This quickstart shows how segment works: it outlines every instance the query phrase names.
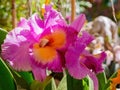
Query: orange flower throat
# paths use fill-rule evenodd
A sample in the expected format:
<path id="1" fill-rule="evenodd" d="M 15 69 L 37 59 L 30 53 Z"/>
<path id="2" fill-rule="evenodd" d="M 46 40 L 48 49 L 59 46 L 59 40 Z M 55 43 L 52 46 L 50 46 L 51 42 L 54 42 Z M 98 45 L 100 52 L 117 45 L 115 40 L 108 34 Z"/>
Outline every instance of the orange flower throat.
<path id="1" fill-rule="evenodd" d="M 49 34 L 45 36 L 40 39 L 40 43 L 35 43 L 33 46 L 33 53 L 36 61 L 39 62 L 45 63 L 53 61 L 56 57 L 57 59 L 57 53 L 56 49 L 59 49 L 65 46 L 66 41 L 66 37 L 65 32 L 61 30 L 58 30 L 54 32 L 51 34 Z"/>

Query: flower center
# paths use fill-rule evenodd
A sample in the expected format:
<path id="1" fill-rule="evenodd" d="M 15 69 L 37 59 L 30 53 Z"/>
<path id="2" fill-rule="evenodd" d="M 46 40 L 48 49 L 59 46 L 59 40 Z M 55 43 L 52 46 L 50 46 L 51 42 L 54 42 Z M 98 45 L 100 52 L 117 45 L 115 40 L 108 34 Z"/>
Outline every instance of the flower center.
<path id="1" fill-rule="evenodd" d="M 49 40 L 47 39 L 41 39 L 40 44 L 39 42 L 39 47 L 44 47 L 48 44 Z"/>
<path id="2" fill-rule="evenodd" d="M 43 39 L 41 41 L 44 41 L 45 44 L 45 41 L 47 45 L 53 48 L 57 49 L 61 48 L 65 45 L 66 41 L 66 36 L 64 31 L 60 30 L 58 31 L 56 31 L 51 34 L 49 34 L 43 37 Z M 41 43 L 43 42 L 39 42 Z"/>
<path id="3" fill-rule="evenodd" d="M 60 30 L 58 31 L 54 31 L 53 33 L 46 35 L 45 36 L 41 38 L 39 43 L 35 43 L 33 46 L 33 54 L 35 58 L 36 61 L 39 62 L 45 63 L 50 62 L 56 59 L 57 57 L 57 49 L 59 49 L 65 46 L 66 40 L 66 36 L 64 31 Z"/>

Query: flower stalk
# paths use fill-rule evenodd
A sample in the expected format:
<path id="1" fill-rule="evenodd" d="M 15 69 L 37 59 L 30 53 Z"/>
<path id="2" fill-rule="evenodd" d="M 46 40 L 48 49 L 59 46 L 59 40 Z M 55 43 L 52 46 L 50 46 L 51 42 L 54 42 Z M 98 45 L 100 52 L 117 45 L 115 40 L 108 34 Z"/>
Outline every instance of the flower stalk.
<path id="1" fill-rule="evenodd" d="M 75 8 L 76 10 L 75 3 L 76 1 L 75 0 L 71 0 L 71 21 L 72 23 L 76 15 Z"/>
<path id="2" fill-rule="evenodd" d="M 15 28 L 16 26 L 16 9 L 15 4 L 15 0 L 12 0 L 11 5 L 12 3 L 12 28 Z"/>

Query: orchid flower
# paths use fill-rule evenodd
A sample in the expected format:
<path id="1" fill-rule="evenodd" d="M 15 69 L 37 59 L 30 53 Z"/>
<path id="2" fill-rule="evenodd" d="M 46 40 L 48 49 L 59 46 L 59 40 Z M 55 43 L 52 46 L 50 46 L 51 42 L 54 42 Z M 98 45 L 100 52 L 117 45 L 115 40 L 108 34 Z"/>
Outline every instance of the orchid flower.
<path id="1" fill-rule="evenodd" d="M 116 71 L 118 72 L 116 77 L 111 79 L 110 90 L 116 90 L 117 83 L 118 84 L 120 84 L 120 70 Z"/>
<path id="2" fill-rule="evenodd" d="M 67 67 L 69 74 L 70 72 L 70 75 L 77 79 L 81 79 L 86 77 L 88 74 L 89 76 L 93 81 L 94 85 L 94 90 L 98 90 L 98 81 L 96 75 L 97 74 L 103 71 L 102 64 L 102 63 L 104 60 L 106 56 L 107 55 L 103 52 L 99 54 L 95 55 L 90 54 L 85 48 L 86 48 L 89 43 L 93 40 L 93 37 L 86 32 L 84 32 L 86 31 L 82 32 L 82 36 L 78 37 L 74 43 L 73 43 L 69 46 L 65 56 L 66 60 L 65 58 L 66 62 L 66 69 Z"/>
<path id="3" fill-rule="evenodd" d="M 85 18 L 84 14 L 81 14 L 71 25 L 67 25 L 63 18 L 61 14 L 53 9 L 52 9 L 51 5 L 49 5 L 45 7 L 45 12 L 44 19 L 40 19 L 37 13 L 31 16 L 28 20 L 24 18 L 21 19 L 16 28 L 9 32 L 5 39 L 3 44 L 2 45 L 2 57 L 15 69 L 19 71 L 32 71 L 34 76 L 36 80 L 43 81 L 46 77 L 46 70 L 50 70 L 54 72 L 62 72 L 65 65 L 65 60 L 64 56 L 65 52 L 71 43 L 72 43 L 76 40 L 78 33 L 83 25 L 85 20 Z"/>

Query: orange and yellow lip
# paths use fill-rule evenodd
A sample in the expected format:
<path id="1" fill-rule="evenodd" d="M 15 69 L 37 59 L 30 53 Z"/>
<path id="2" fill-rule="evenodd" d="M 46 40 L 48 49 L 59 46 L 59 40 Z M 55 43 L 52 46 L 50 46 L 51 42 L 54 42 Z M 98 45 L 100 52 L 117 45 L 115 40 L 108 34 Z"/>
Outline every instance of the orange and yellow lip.
<path id="1" fill-rule="evenodd" d="M 110 87 L 110 90 L 116 90 L 117 83 L 118 84 L 120 84 L 120 71 L 119 69 L 116 77 L 111 79 L 112 83 L 111 81 Z"/>
<path id="2" fill-rule="evenodd" d="M 40 43 L 35 43 L 33 46 L 33 53 L 38 63 L 39 62 L 45 63 L 53 61 L 56 57 L 57 59 L 57 49 L 59 49 L 65 46 L 66 40 L 66 36 L 64 31 L 60 30 L 57 30 L 53 32 L 53 33 L 46 35 L 40 39 Z"/>

